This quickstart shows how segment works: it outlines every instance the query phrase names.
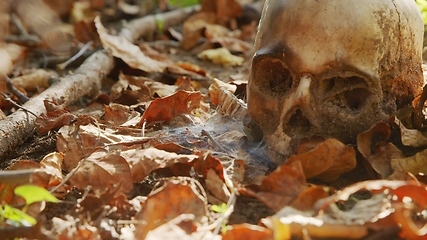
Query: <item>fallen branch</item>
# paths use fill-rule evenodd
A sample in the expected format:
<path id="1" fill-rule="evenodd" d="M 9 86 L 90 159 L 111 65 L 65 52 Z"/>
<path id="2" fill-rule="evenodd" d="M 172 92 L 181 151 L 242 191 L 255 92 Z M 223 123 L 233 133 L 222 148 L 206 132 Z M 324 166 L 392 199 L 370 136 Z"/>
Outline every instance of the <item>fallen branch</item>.
<path id="1" fill-rule="evenodd" d="M 44 105 L 44 100 L 49 100 L 54 101 L 64 106 L 68 106 L 76 101 L 80 98 L 87 95 L 94 95 L 98 93 L 101 87 L 101 82 L 105 75 L 109 73 L 113 67 L 114 63 L 112 56 L 101 49 L 92 55 L 72 74 L 64 77 L 39 95 L 31 99 L 22 106 L 38 116 L 46 111 Z M 35 123 L 36 117 L 22 110 L 19 110 L 0 121 L 0 162 L 6 162 L 5 155 L 21 144 L 34 133 Z M 192 14 L 199 9 L 199 6 L 173 10 L 166 13 L 149 16 L 134 20 L 126 24 L 121 31 L 120 35 L 133 42 L 140 37 L 155 33 L 157 31 L 158 21 L 162 21 L 163 26 L 166 28 L 181 23 Z"/>

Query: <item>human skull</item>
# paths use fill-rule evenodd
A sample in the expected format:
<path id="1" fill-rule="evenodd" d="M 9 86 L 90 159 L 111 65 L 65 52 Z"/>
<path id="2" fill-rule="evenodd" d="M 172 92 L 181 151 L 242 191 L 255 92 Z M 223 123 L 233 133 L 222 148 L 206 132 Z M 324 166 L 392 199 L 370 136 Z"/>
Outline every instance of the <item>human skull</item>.
<path id="1" fill-rule="evenodd" d="M 423 83 L 422 62 L 423 20 L 414 0 L 386 0 L 382 1 L 362 0 L 266 0 L 255 43 L 256 52 L 253 58 L 247 93 L 247 101 L 250 116 L 262 130 L 273 161 L 280 163 L 293 153 L 302 139 L 317 136 L 336 138 L 346 143 L 353 141 L 358 133 L 367 129 L 379 120 L 384 120 L 397 109 L 410 103 L 419 92 Z"/>

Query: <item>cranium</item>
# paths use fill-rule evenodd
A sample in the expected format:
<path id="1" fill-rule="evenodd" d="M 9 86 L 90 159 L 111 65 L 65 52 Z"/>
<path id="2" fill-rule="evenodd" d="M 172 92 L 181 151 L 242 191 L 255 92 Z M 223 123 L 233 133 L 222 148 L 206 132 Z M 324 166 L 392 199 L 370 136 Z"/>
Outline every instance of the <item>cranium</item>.
<path id="1" fill-rule="evenodd" d="M 382 1 L 362 0 L 266 0 L 255 43 L 256 52 L 253 58 L 247 94 L 248 107 L 250 115 L 263 131 L 265 140 L 275 162 L 283 162 L 286 157 L 292 154 L 301 140 L 315 136 L 333 137 L 347 143 L 355 139 L 358 133 L 367 129 L 379 120 L 384 120 L 397 109 L 410 103 L 419 92 L 423 83 L 422 60 L 423 20 L 414 0 L 386 0 Z"/>

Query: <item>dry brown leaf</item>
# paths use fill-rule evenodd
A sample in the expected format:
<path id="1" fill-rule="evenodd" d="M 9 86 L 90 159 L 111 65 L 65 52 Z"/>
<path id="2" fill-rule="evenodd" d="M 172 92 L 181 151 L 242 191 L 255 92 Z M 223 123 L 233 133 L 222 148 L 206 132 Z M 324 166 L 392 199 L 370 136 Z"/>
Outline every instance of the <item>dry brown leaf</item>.
<path id="1" fill-rule="evenodd" d="M 166 64 L 153 59 L 147 56 L 143 53 L 139 47 L 133 44 L 128 40 L 123 37 L 118 36 L 114 36 L 107 33 L 107 30 L 102 24 L 99 17 L 95 17 L 95 24 L 102 44 L 104 48 L 110 50 L 114 56 L 121 59 L 131 67 L 133 68 L 142 70 L 148 72 L 161 72 L 166 68 Z"/>
<path id="2" fill-rule="evenodd" d="M 222 239 L 225 240 L 239 240 L 243 239 L 248 240 L 270 240 L 274 239 L 273 231 L 267 228 L 256 225 L 253 225 L 245 223 L 243 224 L 237 224 L 229 226 L 226 232 L 222 235 Z"/>
<path id="3" fill-rule="evenodd" d="M 153 171 L 157 169 L 163 168 L 167 168 L 179 163 L 184 164 L 190 164 L 199 157 L 196 155 L 184 154 L 180 154 L 169 152 L 152 147 L 145 149 L 132 149 L 124 151 L 121 151 L 120 156 L 122 156 L 129 164 L 132 176 L 133 182 L 140 182 Z"/>
<path id="4" fill-rule="evenodd" d="M 37 117 L 35 126 L 38 134 L 42 135 L 52 130 L 58 130 L 63 126 L 71 124 L 77 117 L 73 114 L 68 109 L 61 107 L 54 109 L 49 109 L 52 105 L 59 106 L 56 103 L 45 100 L 44 103 L 47 112 L 41 114 Z"/>
<path id="5" fill-rule="evenodd" d="M 0 72 L 7 74 L 11 73 L 13 66 L 24 54 L 25 49 L 22 47 L 16 44 L 10 43 L 0 43 Z"/>
<path id="6" fill-rule="evenodd" d="M 170 221 L 165 223 L 149 232 L 145 238 L 146 240 L 169 239 L 183 240 L 190 239 L 193 232 L 197 231 L 197 226 L 194 221 L 194 215 L 190 214 L 181 214 L 175 218 Z"/>
<path id="7" fill-rule="evenodd" d="M 47 71 L 43 69 L 38 69 L 33 72 L 29 74 L 24 75 L 11 79 L 12 82 L 14 86 L 20 87 L 28 91 L 32 91 L 37 89 L 38 88 L 45 88 L 49 87 L 49 79 L 52 77 L 57 77 L 57 73 L 56 73 L 52 71 Z"/>
<path id="8" fill-rule="evenodd" d="M 378 180 L 372 180 L 370 181 L 358 182 L 339 191 L 322 204 L 320 208 L 321 211 L 325 211 L 331 204 L 341 201 L 345 201 L 353 194 L 362 190 L 367 190 L 376 195 L 371 198 L 372 200 L 375 196 L 379 196 L 379 204 L 368 204 L 372 208 L 381 204 L 384 209 L 373 211 L 367 211 L 368 206 L 363 206 L 359 209 L 354 210 L 353 215 L 356 214 L 356 210 L 363 212 L 364 210 L 365 214 L 359 214 L 358 218 L 363 217 L 363 221 L 365 221 L 367 216 L 372 216 L 372 212 L 377 212 L 381 215 L 380 219 L 388 218 L 393 225 L 401 227 L 402 231 L 400 235 L 409 239 L 423 239 L 427 234 L 427 225 L 424 220 L 413 218 L 414 214 L 420 214 L 417 212 L 427 208 L 427 185 L 413 181 L 400 181 Z M 375 222 L 379 219 L 375 217 L 371 220 Z M 349 216 L 349 219 L 353 219 L 353 216 Z M 375 228 L 381 228 L 381 225 L 380 225 Z M 381 224 L 381 220 L 376 223 Z M 415 204 L 417 207 L 414 209 Z"/>
<path id="9" fill-rule="evenodd" d="M 244 58 L 231 54 L 230 51 L 225 48 L 220 48 L 204 50 L 197 55 L 198 58 L 204 60 L 209 60 L 216 64 L 220 64 L 226 66 L 239 66 L 243 64 L 244 60 Z"/>
<path id="10" fill-rule="evenodd" d="M 300 193 L 296 199 L 294 200 L 290 206 L 298 210 L 303 211 L 311 211 L 314 207 L 316 202 L 321 199 L 328 197 L 333 190 L 329 187 L 325 186 L 314 185 L 310 185 L 302 191 Z"/>
<path id="11" fill-rule="evenodd" d="M 149 232 L 183 214 L 192 215 L 193 221 L 197 223 L 201 221 L 205 217 L 207 212 L 206 199 L 203 198 L 192 181 L 187 182 L 183 179 L 172 179 L 167 182 L 161 188 L 157 189 L 150 194 L 144 204 L 142 211 L 136 214 L 135 219 L 141 222 L 136 231 L 135 234 L 136 239 L 144 239 Z"/>
<path id="12" fill-rule="evenodd" d="M 62 23 L 58 14 L 54 11 L 42 0 L 33 0 L 31 1 L 16 1 L 16 5 L 14 7 L 15 11 L 28 31 L 35 33 L 42 41 L 43 45 L 51 50 L 55 55 L 64 56 L 70 56 L 71 45 L 74 33 L 71 25 L 69 24 Z"/>
<path id="13" fill-rule="evenodd" d="M 384 178 L 388 177 L 392 173 L 392 169 L 390 163 L 391 159 L 396 158 L 400 158 L 404 157 L 403 153 L 395 146 L 391 143 L 385 141 L 390 138 L 390 127 L 386 122 L 379 122 L 368 130 L 357 135 L 357 147 L 359 151 L 369 162 L 374 170 Z M 371 153 L 373 149 L 375 152 Z"/>
<path id="14" fill-rule="evenodd" d="M 345 145 L 336 139 L 330 138 L 321 143 L 313 149 L 307 152 L 296 155 L 292 155 L 285 164 L 291 164 L 296 161 L 300 161 L 304 170 L 304 173 L 308 179 L 315 177 L 325 181 L 334 181 L 343 173 L 352 170 L 356 165 L 356 151 L 351 147 Z"/>
<path id="15" fill-rule="evenodd" d="M 227 49 L 231 52 L 235 52 L 244 53 L 248 55 L 253 51 L 253 45 L 245 41 L 236 38 L 230 37 L 217 37 L 212 39 L 211 38 L 211 43 L 219 43 L 222 47 Z"/>
<path id="16" fill-rule="evenodd" d="M 195 64 L 187 62 L 179 62 L 174 65 L 178 66 L 183 69 L 188 71 L 196 73 L 202 76 L 207 76 L 207 74 L 208 74 L 206 70 Z"/>
<path id="17" fill-rule="evenodd" d="M 235 0 L 202 0 L 201 3 L 202 7 L 201 12 L 211 12 L 215 13 L 217 17 L 224 20 L 228 20 L 232 18 L 235 18 L 239 16 L 243 13 L 243 10 L 239 2 Z"/>
<path id="18" fill-rule="evenodd" d="M 427 150 L 424 150 L 419 152 L 412 156 L 404 158 L 403 153 L 400 158 L 395 158 L 391 159 L 391 167 L 394 172 L 403 172 L 407 173 L 408 172 L 416 175 L 418 174 L 422 174 L 426 175 L 427 173 Z M 395 178 L 394 174 L 390 176 L 392 179 L 396 179 Z"/>
<path id="19" fill-rule="evenodd" d="M 213 204 L 219 204 L 228 202 L 229 199 L 231 194 L 229 189 L 228 189 L 226 184 L 224 182 L 213 169 L 209 169 L 207 173 L 207 176 L 205 180 L 206 186 L 206 187 L 212 194 L 216 199 L 209 199 L 209 202 Z"/>
<path id="20" fill-rule="evenodd" d="M 424 134 L 424 133 L 416 129 L 409 129 L 404 126 L 397 117 L 391 117 L 390 121 L 395 124 L 400 128 L 401 138 L 402 144 L 406 146 L 415 147 L 423 147 L 427 146 L 427 138 Z"/>
<path id="21" fill-rule="evenodd" d="M 195 14 L 188 18 L 184 23 L 182 29 L 182 36 L 183 38 L 180 43 L 182 48 L 185 50 L 188 50 L 195 46 L 199 40 L 202 36 L 203 30 L 207 24 L 214 24 L 216 21 L 216 17 L 214 13 L 211 13 L 201 12 L 196 14 Z"/>
<path id="22" fill-rule="evenodd" d="M 332 238 L 355 239 L 359 239 L 367 235 L 368 231 L 366 226 L 354 224 L 355 225 L 349 225 L 341 223 L 328 223 L 324 220 L 320 218 L 312 217 L 310 213 L 296 210 L 290 207 L 286 207 L 275 215 L 261 220 L 262 223 L 274 232 L 274 235 L 279 234 L 284 237 L 283 239 L 291 239 L 291 236 L 296 236 L 300 238 L 303 236 L 303 232 L 306 231 L 310 237 L 332 239 Z"/>
<path id="23" fill-rule="evenodd" d="M 206 24 L 204 27 L 204 36 L 208 39 L 218 38 L 227 36 L 230 32 L 231 31 L 227 28 L 223 26 L 216 24 Z"/>
<path id="24" fill-rule="evenodd" d="M 120 185 L 125 193 L 130 192 L 133 188 L 133 182 L 130 168 L 126 160 L 120 156 L 118 152 L 110 152 L 105 149 L 98 149 L 82 161 L 84 161 L 72 176 L 70 179 L 70 183 L 77 188 L 81 190 L 85 189 L 89 184 L 94 189 L 103 191 L 110 188 L 114 185 Z"/>
<path id="25" fill-rule="evenodd" d="M 93 123 L 84 123 L 84 121 L 92 121 L 90 120 L 78 120 L 83 118 L 79 117 L 72 125 L 63 127 L 58 131 L 57 150 L 64 154 L 64 170 L 70 171 L 86 156 L 90 155 L 95 148 L 100 146 L 104 146 L 108 144 L 114 144 L 124 142 L 132 142 L 140 140 L 144 140 L 144 138 L 114 133 L 113 129 L 103 129 L 99 128 Z"/>
<path id="26" fill-rule="evenodd" d="M 50 175 L 50 178 L 48 186 L 51 187 L 55 186 L 62 182 L 63 178 L 62 170 L 63 154 L 58 152 L 54 152 L 47 155 L 41 160 L 40 165 L 44 170 L 44 172 L 45 172 Z"/>
<path id="27" fill-rule="evenodd" d="M 223 91 L 228 91 L 232 93 L 236 92 L 237 86 L 230 84 L 224 82 L 216 78 L 214 78 L 209 88 L 209 93 L 211 100 L 212 104 L 217 105 L 219 105 L 219 100 L 220 92 Z"/>
<path id="28" fill-rule="evenodd" d="M 119 125 L 122 126 L 129 126 L 133 125 L 131 123 L 132 119 L 138 118 L 138 122 L 139 120 L 140 114 L 137 112 L 130 109 L 130 107 L 124 105 L 112 103 L 108 105 L 104 105 L 104 120 L 115 126 Z M 137 123 L 136 121 L 135 124 Z"/>
<path id="29" fill-rule="evenodd" d="M 287 165 L 282 165 L 274 171 L 264 178 L 261 184 L 258 189 L 244 188 L 239 191 L 245 194 L 256 198 L 274 211 L 278 211 L 284 207 L 288 205 L 297 198 L 300 193 L 304 191 L 307 187 L 306 178 L 305 178 L 301 164 L 299 161 L 296 161 L 291 164 Z"/>
<path id="30" fill-rule="evenodd" d="M 202 97 L 201 92 L 193 92 L 179 91 L 174 94 L 170 96 L 162 98 L 156 99 L 150 103 L 148 107 L 145 111 L 138 126 L 142 126 L 142 125 L 145 120 L 148 124 L 154 121 L 163 121 L 169 123 L 173 119 L 178 116 L 184 114 L 190 114 L 194 110 L 201 107 Z"/>

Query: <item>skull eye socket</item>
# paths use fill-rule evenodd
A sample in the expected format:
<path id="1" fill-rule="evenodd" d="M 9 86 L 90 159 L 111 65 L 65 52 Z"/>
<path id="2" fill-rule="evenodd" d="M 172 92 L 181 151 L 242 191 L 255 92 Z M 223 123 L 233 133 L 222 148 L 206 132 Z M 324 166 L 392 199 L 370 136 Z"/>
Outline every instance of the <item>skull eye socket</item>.
<path id="1" fill-rule="evenodd" d="M 325 101 L 330 102 L 335 105 L 341 108 L 353 110 L 353 111 L 360 110 L 372 95 L 372 91 L 369 91 L 367 82 L 362 78 L 355 76 L 345 78 L 337 77 L 331 78 L 324 80 L 322 86 L 325 98 Z"/>
<path id="2" fill-rule="evenodd" d="M 292 77 L 290 72 L 283 64 L 280 60 L 276 59 L 269 59 L 263 58 L 254 61 L 252 69 L 252 75 L 254 80 L 259 87 L 262 92 L 269 95 L 273 97 L 280 97 L 290 89 L 292 85 Z"/>

